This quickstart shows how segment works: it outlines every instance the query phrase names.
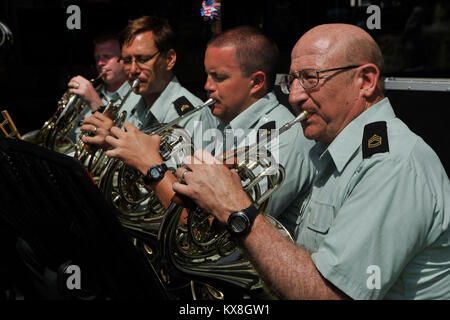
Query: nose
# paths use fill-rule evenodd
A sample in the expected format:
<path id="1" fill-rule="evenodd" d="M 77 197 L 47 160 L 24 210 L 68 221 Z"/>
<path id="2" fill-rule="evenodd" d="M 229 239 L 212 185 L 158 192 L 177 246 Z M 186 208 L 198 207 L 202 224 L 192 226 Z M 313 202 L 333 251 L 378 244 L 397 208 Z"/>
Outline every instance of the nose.
<path id="1" fill-rule="evenodd" d="M 135 61 L 133 60 L 129 66 L 127 67 L 129 68 L 125 68 L 125 71 L 129 74 L 136 76 L 140 74 L 142 70 L 139 67 Z"/>
<path id="2" fill-rule="evenodd" d="M 130 67 L 129 65 L 129 69 L 131 73 L 135 73 L 138 72 L 139 68 L 139 67 L 134 59 L 131 62 Z"/>
<path id="3" fill-rule="evenodd" d="M 204 90 L 205 90 L 209 93 L 210 93 L 216 90 L 216 86 L 213 80 L 212 80 L 210 75 L 208 75 L 204 86 Z"/>
<path id="4" fill-rule="evenodd" d="M 297 79 L 294 79 L 290 87 L 289 92 L 290 90 L 289 97 L 289 102 L 293 107 L 301 105 L 302 103 L 308 99 L 308 94 L 300 83 L 299 79 L 295 78 Z"/>
<path id="5" fill-rule="evenodd" d="M 100 68 L 106 65 L 106 61 L 104 59 L 100 59 L 96 61 L 96 64 L 98 68 Z"/>

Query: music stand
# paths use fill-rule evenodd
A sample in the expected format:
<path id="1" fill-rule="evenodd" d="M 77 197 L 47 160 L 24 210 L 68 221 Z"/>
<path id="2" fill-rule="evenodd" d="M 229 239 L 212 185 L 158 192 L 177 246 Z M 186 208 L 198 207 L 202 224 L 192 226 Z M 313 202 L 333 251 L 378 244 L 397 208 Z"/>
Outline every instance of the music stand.
<path id="1" fill-rule="evenodd" d="M 39 266 L 51 271 L 59 277 L 55 296 L 51 294 L 51 298 L 134 299 L 167 299 L 166 294 L 153 267 L 147 261 L 134 247 L 130 239 L 119 222 L 114 208 L 107 203 L 85 169 L 77 161 L 72 158 L 17 139 L 0 137 L 0 193 L 2 197 L 0 208 L 0 226 L 31 248 L 32 260 L 37 260 Z M 78 266 L 81 273 L 81 289 L 67 288 L 66 281 L 71 274 L 67 272 L 70 265 Z"/>

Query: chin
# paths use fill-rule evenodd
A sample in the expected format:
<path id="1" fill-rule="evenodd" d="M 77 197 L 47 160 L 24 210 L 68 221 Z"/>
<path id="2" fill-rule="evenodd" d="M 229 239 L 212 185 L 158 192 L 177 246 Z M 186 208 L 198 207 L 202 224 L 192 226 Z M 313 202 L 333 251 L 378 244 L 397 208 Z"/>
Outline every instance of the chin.
<path id="1" fill-rule="evenodd" d="M 304 136 L 308 139 L 312 140 L 316 140 L 318 136 L 318 132 L 317 132 L 310 126 L 303 126 L 303 128 Z"/>
<path id="2" fill-rule="evenodd" d="M 220 119 L 222 114 L 221 109 L 214 105 L 211 109 L 211 112 L 212 114 Z"/>
<path id="3" fill-rule="evenodd" d="M 114 83 L 114 79 L 108 76 L 106 76 L 103 80 L 103 82 L 107 84 L 111 84 Z"/>
<path id="4" fill-rule="evenodd" d="M 143 94 L 147 89 L 147 88 L 142 82 L 140 83 L 139 83 L 137 87 L 135 89 L 135 93 L 139 94 Z M 131 83 L 130 85 L 132 85 Z"/>

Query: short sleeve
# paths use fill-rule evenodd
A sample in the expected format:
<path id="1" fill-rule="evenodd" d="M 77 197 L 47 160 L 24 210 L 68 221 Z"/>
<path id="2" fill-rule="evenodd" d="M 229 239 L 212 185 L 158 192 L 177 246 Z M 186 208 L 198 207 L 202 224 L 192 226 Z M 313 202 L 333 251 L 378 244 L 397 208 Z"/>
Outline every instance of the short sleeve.
<path id="1" fill-rule="evenodd" d="M 433 218 L 433 197 L 427 184 L 408 161 L 398 162 L 391 158 L 375 155 L 358 169 L 351 180 L 342 205 L 336 213 L 332 226 L 317 251 L 311 255 L 318 270 L 324 277 L 349 296 L 355 299 L 381 299 L 393 285 L 408 262 L 425 246 Z"/>

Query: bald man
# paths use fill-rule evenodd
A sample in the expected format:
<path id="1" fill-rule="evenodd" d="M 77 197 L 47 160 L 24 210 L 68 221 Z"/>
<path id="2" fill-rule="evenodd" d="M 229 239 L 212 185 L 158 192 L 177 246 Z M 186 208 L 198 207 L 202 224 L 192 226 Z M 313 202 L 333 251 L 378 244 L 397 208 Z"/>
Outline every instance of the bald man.
<path id="1" fill-rule="evenodd" d="M 383 67 L 382 55 L 375 41 L 363 30 L 352 25 L 331 24 L 317 26 L 302 36 L 292 50 L 290 74 L 284 78 L 284 85 L 290 92 L 289 100 L 296 113 L 307 110 L 312 116 L 302 123 L 304 136 L 317 142 L 309 154 L 317 170 L 310 195 L 300 210 L 295 231 L 296 244 L 289 242 L 261 215 L 257 215 L 247 233 L 233 236 L 265 282 L 282 299 L 450 299 L 450 182 L 435 152 L 396 117 L 388 99 L 384 97 L 381 75 Z M 253 206 L 243 190 L 238 175 L 221 165 L 210 165 L 217 161 L 204 151 L 195 156 L 204 163 L 186 166 L 191 171 L 183 176 L 187 184 L 174 183 L 174 190 L 191 198 L 212 214 L 232 232 L 236 213 Z M 176 173 L 181 177 L 186 169 L 180 168 Z"/>

